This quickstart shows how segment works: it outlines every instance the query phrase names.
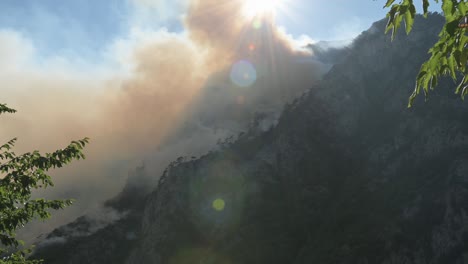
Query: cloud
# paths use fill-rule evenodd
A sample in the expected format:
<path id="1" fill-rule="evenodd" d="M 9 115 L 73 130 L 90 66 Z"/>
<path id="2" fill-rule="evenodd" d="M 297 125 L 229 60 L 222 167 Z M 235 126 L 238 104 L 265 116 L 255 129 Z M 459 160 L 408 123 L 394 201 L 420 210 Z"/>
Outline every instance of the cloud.
<path id="1" fill-rule="evenodd" d="M 34 48 L 32 44 L 26 39 L 17 32 L 13 30 L 8 30 L 4 29 L 0 31 L 0 56 L 3 60 L 0 60 L 0 73 L 4 74 L 13 71 L 18 71 L 30 58 L 34 52 Z"/>
<path id="2" fill-rule="evenodd" d="M 141 28 L 152 29 L 163 27 L 169 28 L 173 31 L 183 31 L 182 24 L 182 15 L 187 7 L 188 3 L 188 0 L 175 0 L 171 1 L 155 0 L 128 0 L 131 4 L 132 10 L 132 14 L 129 19 L 128 22 L 131 27 L 137 26 Z"/>

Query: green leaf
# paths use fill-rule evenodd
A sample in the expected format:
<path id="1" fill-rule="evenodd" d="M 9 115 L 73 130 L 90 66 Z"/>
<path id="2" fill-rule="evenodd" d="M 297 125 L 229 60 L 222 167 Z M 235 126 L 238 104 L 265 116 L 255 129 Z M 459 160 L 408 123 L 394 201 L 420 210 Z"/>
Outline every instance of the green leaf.
<path id="1" fill-rule="evenodd" d="M 5 113 L 14 113 L 17 111 L 14 109 L 10 108 L 5 105 L 7 104 L 0 104 L 0 114 Z"/>
<path id="2" fill-rule="evenodd" d="M 456 61 L 453 54 L 450 54 L 447 61 L 449 69 L 449 73 L 454 81 L 455 79 L 456 81 L 456 74 L 455 70 L 456 66 Z"/>
<path id="3" fill-rule="evenodd" d="M 396 1 L 394 0 L 387 0 L 386 4 L 385 4 L 384 8 L 389 7 Z"/>
<path id="4" fill-rule="evenodd" d="M 444 27 L 446 34 L 447 32 L 449 36 L 447 37 L 451 40 L 455 40 L 456 36 L 457 30 L 459 30 L 458 25 L 459 22 L 457 20 L 453 20 L 451 21 L 446 23 L 445 27 Z"/>
<path id="5" fill-rule="evenodd" d="M 428 0 L 423 0 L 423 14 L 426 18 L 427 17 L 428 9 L 429 5 L 430 5 Z"/>
<path id="6" fill-rule="evenodd" d="M 442 3 L 442 10 L 446 19 L 447 22 L 454 20 L 454 15 L 455 11 L 454 4 L 452 0 L 443 0 Z"/>
<path id="7" fill-rule="evenodd" d="M 405 23 L 406 33 L 409 34 L 413 27 L 414 20 L 416 12 L 416 9 L 414 5 L 412 3 L 409 7 L 409 9 L 405 14 Z"/>
<path id="8" fill-rule="evenodd" d="M 467 79 L 468 79 L 466 75 L 465 75 L 462 80 L 457 87 L 455 92 L 456 94 L 460 93 L 461 90 L 463 85 L 464 85 Z"/>
<path id="9" fill-rule="evenodd" d="M 388 19 L 385 31 L 386 34 L 390 29 L 393 29 L 395 25 L 395 19 L 397 15 L 397 11 L 399 10 L 399 5 L 393 5 L 391 9 L 387 14 Z M 393 31 L 392 34 L 393 36 Z"/>
<path id="10" fill-rule="evenodd" d="M 468 93 L 468 85 L 467 85 L 463 87 L 461 95 L 462 99 L 464 99 L 464 98 Z"/>
<path id="11" fill-rule="evenodd" d="M 462 17 L 463 16 L 467 14 L 467 8 L 466 3 L 462 1 L 463 2 L 458 3 L 458 6 L 457 6 Z"/>

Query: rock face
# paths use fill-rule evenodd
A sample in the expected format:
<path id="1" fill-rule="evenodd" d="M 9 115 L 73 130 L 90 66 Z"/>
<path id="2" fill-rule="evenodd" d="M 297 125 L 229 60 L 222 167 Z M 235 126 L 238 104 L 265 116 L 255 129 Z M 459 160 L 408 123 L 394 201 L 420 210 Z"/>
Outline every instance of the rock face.
<path id="1" fill-rule="evenodd" d="M 146 198 L 136 239 L 125 245 L 125 252 L 113 247 L 106 255 L 121 254 L 112 261 L 100 258 L 99 252 L 89 251 L 95 246 L 101 250 L 114 242 L 110 231 L 104 240 L 97 232 L 82 243 L 90 243 L 84 250 L 77 244 L 74 257 L 94 253 L 101 261 L 77 262 L 65 257 L 59 262 L 45 263 L 100 263 L 155 264 L 212 263 L 220 264 L 279 263 L 405 264 L 468 263 L 468 122 L 468 105 L 453 94 L 453 82 L 442 81 L 426 103 L 419 97 L 412 109 L 406 109 L 408 97 L 413 89 L 418 67 L 428 56 L 426 51 L 435 42 L 443 21 L 440 15 L 430 15 L 427 19 L 417 18 L 413 31 L 408 37 L 401 32 L 392 43 L 384 33 L 385 21 L 378 22 L 358 37 L 339 63 L 334 66 L 321 82 L 293 103 L 286 106 L 277 126 L 264 132 L 253 129 L 219 151 L 208 154 L 198 159 L 174 163 L 160 179 L 158 187 Z M 106 228 L 116 228 L 115 224 Z"/>
<path id="2" fill-rule="evenodd" d="M 426 22 L 418 18 L 415 29 L 408 38 L 401 34 L 393 43 L 382 33 L 386 21 L 378 22 L 356 40 L 343 62 L 334 66 L 322 82 L 297 101 L 286 108 L 277 127 L 260 135 L 246 134 L 222 151 L 170 168 L 148 200 L 143 217 L 142 232 L 143 236 L 126 263 L 383 263 L 463 263 L 468 255 L 467 181 L 468 171 L 468 106 L 452 94 L 451 83 L 441 84 L 427 103 L 417 102 L 413 109 L 406 109 L 407 99 L 412 89 L 419 65 L 427 58 L 426 51 L 435 40 L 442 21 L 441 17 L 432 14 Z M 217 208 L 221 200 L 223 208 Z"/>

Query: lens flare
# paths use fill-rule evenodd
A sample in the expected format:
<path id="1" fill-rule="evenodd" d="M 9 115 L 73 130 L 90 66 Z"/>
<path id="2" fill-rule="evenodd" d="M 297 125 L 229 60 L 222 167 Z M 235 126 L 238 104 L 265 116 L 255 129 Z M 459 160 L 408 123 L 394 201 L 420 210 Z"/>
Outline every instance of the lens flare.
<path id="1" fill-rule="evenodd" d="M 225 207 L 225 201 L 222 199 L 217 199 L 213 201 L 212 206 L 216 211 L 223 211 Z"/>
<path id="2" fill-rule="evenodd" d="M 241 87 L 248 87 L 254 84 L 257 78 L 257 73 L 254 67 L 250 62 L 243 60 L 240 61 L 235 63 L 232 68 L 231 71 L 230 77 L 232 82 Z"/>
<path id="3" fill-rule="evenodd" d="M 245 102 L 245 97 L 241 95 L 236 98 L 236 103 L 239 105 L 243 105 Z"/>
<path id="4" fill-rule="evenodd" d="M 262 20 L 259 18 L 257 18 L 253 20 L 252 24 L 253 28 L 258 30 L 259 29 L 262 27 Z"/>

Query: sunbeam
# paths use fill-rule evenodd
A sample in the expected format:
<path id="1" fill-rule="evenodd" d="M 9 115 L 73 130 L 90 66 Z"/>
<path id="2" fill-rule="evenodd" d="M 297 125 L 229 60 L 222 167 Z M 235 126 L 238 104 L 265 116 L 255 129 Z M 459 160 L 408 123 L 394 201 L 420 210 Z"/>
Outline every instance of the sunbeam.
<path id="1" fill-rule="evenodd" d="M 260 16 L 271 15 L 273 15 L 280 9 L 283 2 L 282 0 L 245 0 L 243 11 L 243 15 L 247 18 L 252 18 Z"/>

